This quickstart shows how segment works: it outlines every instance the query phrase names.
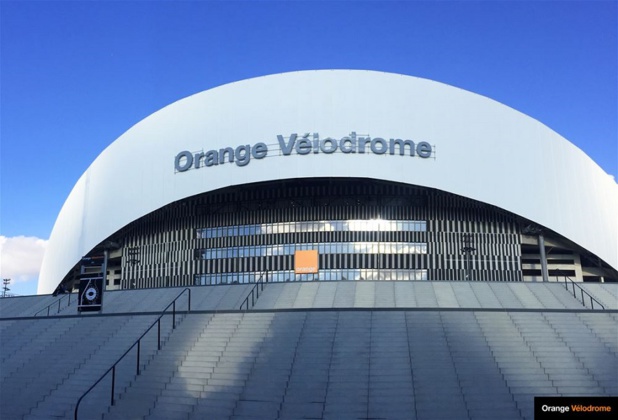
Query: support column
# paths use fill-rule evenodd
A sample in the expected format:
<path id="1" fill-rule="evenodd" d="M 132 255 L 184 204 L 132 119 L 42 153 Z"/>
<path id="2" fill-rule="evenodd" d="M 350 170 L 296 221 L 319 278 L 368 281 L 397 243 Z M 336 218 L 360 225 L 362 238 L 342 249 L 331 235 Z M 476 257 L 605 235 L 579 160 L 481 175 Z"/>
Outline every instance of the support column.
<path id="1" fill-rule="evenodd" d="M 542 232 L 540 232 L 539 235 L 538 239 L 539 245 L 539 250 L 541 263 L 541 267 L 543 282 L 549 282 L 548 275 L 547 261 L 546 257 L 544 239 Z"/>
<path id="2" fill-rule="evenodd" d="M 103 280 L 102 289 L 107 289 L 107 268 L 108 264 L 109 252 L 106 248 L 104 251 L 103 267 L 102 265 Z"/>

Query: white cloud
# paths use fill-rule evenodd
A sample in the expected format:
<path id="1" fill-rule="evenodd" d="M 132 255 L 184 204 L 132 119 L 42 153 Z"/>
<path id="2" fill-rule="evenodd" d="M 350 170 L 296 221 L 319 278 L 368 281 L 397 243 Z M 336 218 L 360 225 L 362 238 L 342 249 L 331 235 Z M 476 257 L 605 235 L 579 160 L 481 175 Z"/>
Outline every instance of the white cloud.
<path id="1" fill-rule="evenodd" d="M 11 284 L 16 286 L 20 283 L 32 283 L 36 286 L 46 246 L 48 241 L 35 237 L 18 236 L 14 237 L 0 236 L 0 275 L 2 279 L 8 278 L 12 279 Z M 11 286 L 12 291 L 16 290 Z"/>

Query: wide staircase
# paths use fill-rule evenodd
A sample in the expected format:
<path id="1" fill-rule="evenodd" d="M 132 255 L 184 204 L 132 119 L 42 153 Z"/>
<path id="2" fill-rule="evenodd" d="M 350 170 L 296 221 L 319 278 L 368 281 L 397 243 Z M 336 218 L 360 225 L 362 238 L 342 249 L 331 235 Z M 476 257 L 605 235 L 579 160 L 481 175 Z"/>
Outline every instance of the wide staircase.
<path id="1" fill-rule="evenodd" d="M 534 396 L 588 395 L 601 396 L 618 395 L 618 313 L 613 285 L 590 285 L 590 293 L 613 309 L 587 310 L 559 284 L 466 283 L 460 282 L 315 282 L 305 283 L 268 284 L 250 310 L 238 310 L 253 285 L 193 287 L 190 313 L 181 305 L 177 328 L 171 330 L 171 315 L 165 315 L 162 350 L 157 350 L 155 335 L 146 335 L 137 376 L 135 354 L 129 353 L 118 366 L 114 392 L 114 406 L 110 405 L 111 379 L 107 377 L 81 401 L 78 419 L 496 419 L 533 419 Z M 150 291 L 113 292 L 106 295 L 106 315 L 78 315 L 68 313 L 47 318 L 9 317 L 0 320 L 0 419 L 38 419 L 73 418 L 76 401 L 140 335 L 179 292 L 179 288 Z"/>
<path id="2" fill-rule="evenodd" d="M 176 332 L 177 336 L 102 418 L 185 419 L 223 418 L 237 419 L 344 418 L 495 419 L 533 418 L 534 395 L 615 395 L 618 391 L 618 351 L 615 332 L 616 316 L 599 313 L 502 313 L 474 311 L 361 311 L 317 311 L 208 314 L 190 314 Z"/>
<path id="3" fill-rule="evenodd" d="M 278 283 L 269 284 L 256 304 L 254 309 L 331 308 L 450 308 L 465 309 L 569 309 L 578 310 L 587 308 L 559 283 L 508 283 L 486 282 L 415 282 L 344 281 L 340 282 L 312 282 Z M 589 289 L 602 301 L 607 309 L 618 309 L 618 297 L 605 290 L 612 290 L 610 284 L 594 288 L 601 285 L 587 285 Z M 614 285 L 613 289 L 618 290 L 618 285 Z"/>

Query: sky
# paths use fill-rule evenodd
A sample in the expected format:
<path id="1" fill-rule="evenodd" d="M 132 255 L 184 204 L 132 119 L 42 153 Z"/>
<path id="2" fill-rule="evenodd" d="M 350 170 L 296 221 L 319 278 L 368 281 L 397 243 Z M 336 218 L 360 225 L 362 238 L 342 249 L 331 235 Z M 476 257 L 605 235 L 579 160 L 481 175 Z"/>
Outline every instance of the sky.
<path id="1" fill-rule="evenodd" d="M 618 176 L 618 1 L 224 1 L 0 1 L 0 277 L 11 279 L 10 293 L 21 295 L 35 294 L 42 257 L 56 217 L 76 181 L 100 153 L 125 131 L 152 113 L 179 99 L 227 83 L 268 74 L 311 69 L 360 69 L 390 72 L 432 79 L 486 96 L 539 120 L 583 150 L 611 176 Z"/>

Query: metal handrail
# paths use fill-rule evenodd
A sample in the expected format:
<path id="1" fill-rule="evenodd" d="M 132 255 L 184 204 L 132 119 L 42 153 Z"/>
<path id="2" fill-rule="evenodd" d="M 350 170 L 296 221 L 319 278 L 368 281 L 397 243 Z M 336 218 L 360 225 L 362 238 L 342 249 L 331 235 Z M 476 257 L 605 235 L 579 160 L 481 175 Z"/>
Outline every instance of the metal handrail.
<path id="1" fill-rule="evenodd" d="M 35 317 L 42 312 L 46 310 L 47 310 L 47 316 L 51 315 L 50 314 L 50 308 L 55 305 L 58 304 L 58 308 L 56 314 L 60 313 L 60 302 L 67 296 L 65 295 L 56 301 L 48 305 L 47 307 L 40 310 L 36 312 L 33 316 Z M 66 307 L 69 307 L 71 302 L 71 292 L 69 292 L 68 295 L 68 303 Z"/>
<path id="2" fill-rule="evenodd" d="M 593 297 L 586 291 L 569 277 L 563 273 L 559 272 L 564 278 L 564 284 L 566 289 L 570 292 L 569 287 L 567 280 L 572 284 L 572 292 L 575 299 L 578 300 L 575 287 L 579 288 L 581 295 L 581 302 L 584 307 L 586 307 L 586 301 L 584 295 L 587 295 L 590 299 L 591 309 L 595 309 L 594 306 L 595 301 L 604 311 L 605 307 L 598 300 Z"/>
<path id="3" fill-rule="evenodd" d="M 78 412 L 79 406 L 83 398 L 92 390 L 112 371 L 111 394 L 111 405 L 113 406 L 115 402 L 114 396 L 115 390 L 115 385 L 116 367 L 129 352 L 137 345 L 136 375 L 140 375 L 140 361 L 141 339 L 157 324 L 157 336 L 158 350 L 161 350 L 161 325 L 160 323 L 167 310 L 172 306 L 172 329 L 175 329 L 176 305 L 176 301 L 188 290 L 188 311 L 191 311 L 191 289 L 185 287 L 181 292 L 165 309 L 163 309 L 160 315 L 153 323 L 125 352 L 90 388 L 81 395 L 77 402 L 74 413 L 74 419 L 78 420 Z"/>
<path id="4" fill-rule="evenodd" d="M 259 297 L 260 292 L 263 291 L 265 285 L 268 281 L 268 272 L 264 272 L 256 282 L 254 286 L 241 305 L 240 304 L 239 310 L 243 310 L 243 306 L 246 306 L 246 311 L 250 310 L 249 305 L 249 298 L 251 298 L 251 309 L 255 304 L 255 303 Z"/>

